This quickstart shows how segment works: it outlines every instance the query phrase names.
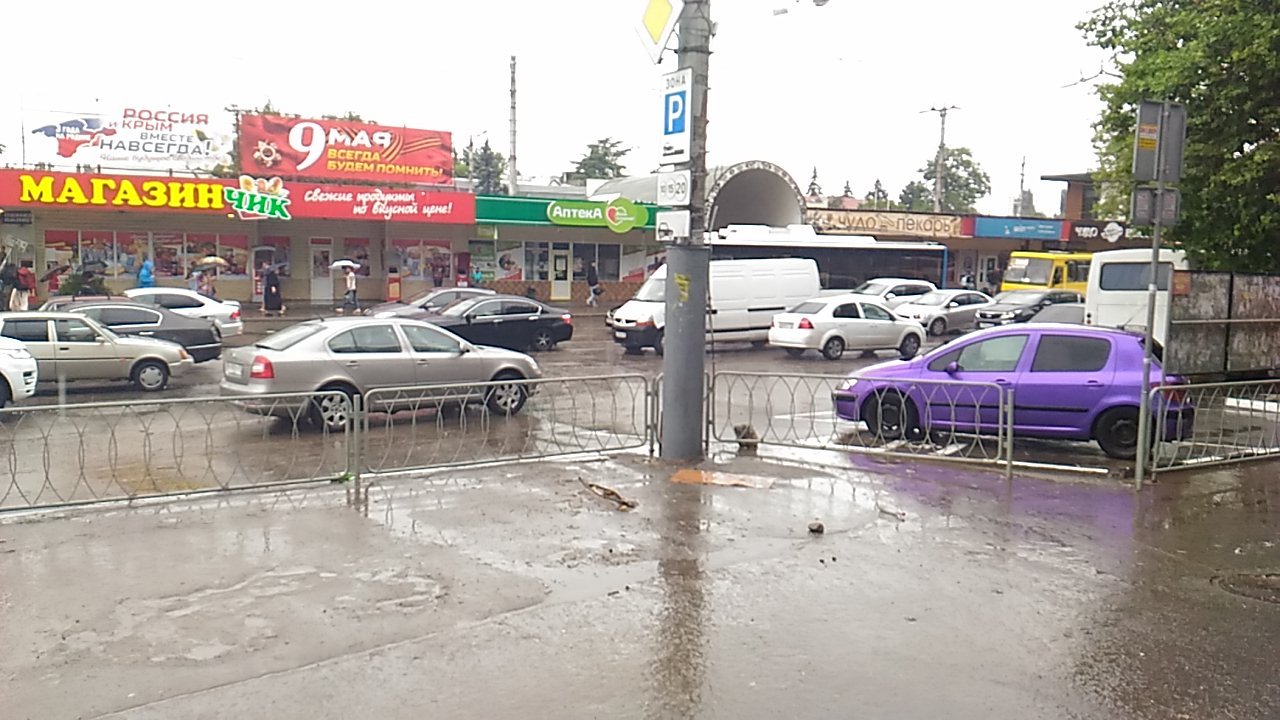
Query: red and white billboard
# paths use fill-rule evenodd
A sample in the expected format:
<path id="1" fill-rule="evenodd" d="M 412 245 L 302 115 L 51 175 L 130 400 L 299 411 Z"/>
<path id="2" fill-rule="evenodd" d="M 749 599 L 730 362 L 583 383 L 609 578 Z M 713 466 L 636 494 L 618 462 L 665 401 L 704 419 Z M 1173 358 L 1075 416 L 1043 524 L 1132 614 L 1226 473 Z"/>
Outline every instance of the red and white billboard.
<path id="1" fill-rule="evenodd" d="M 246 114 L 241 116 L 239 126 L 240 171 L 248 175 L 336 180 L 447 185 L 453 184 L 453 165 L 451 133 L 446 132 L 392 127 L 358 122 L 280 117 L 273 115 Z"/>

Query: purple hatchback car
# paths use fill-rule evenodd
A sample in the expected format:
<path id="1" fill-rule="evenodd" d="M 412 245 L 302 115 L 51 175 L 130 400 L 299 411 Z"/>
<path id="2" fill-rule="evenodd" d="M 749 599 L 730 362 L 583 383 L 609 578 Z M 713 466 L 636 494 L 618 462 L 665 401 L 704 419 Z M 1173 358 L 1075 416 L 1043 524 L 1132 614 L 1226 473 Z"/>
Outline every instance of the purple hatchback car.
<path id="1" fill-rule="evenodd" d="M 995 433 L 999 426 L 999 401 L 996 389 L 958 383 L 981 383 L 1013 390 L 1013 423 L 1015 436 L 1096 441 L 1108 456 L 1127 459 L 1136 454 L 1143 351 L 1141 336 L 1115 329 L 1065 324 L 1016 324 L 968 334 L 916 359 L 878 364 L 855 373 L 834 395 L 835 411 L 842 420 L 867 423 L 868 428 L 886 440 L 921 434 L 922 429 L 969 433 Z M 1195 410 L 1175 393 L 1158 412 L 1165 418 L 1164 439 L 1170 441 L 1189 437 Z M 1152 384 L 1179 384 L 1179 378 L 1164 375 L 1158 363 L 1152 369 Z"/>

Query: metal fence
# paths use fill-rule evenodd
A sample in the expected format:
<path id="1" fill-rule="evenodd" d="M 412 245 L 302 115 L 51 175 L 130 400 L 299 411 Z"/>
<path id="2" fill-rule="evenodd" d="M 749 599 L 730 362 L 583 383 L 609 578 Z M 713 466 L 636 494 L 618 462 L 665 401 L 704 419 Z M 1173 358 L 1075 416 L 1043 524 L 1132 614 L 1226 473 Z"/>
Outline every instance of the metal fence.
<path id="1" fill-rule="evenodd" d="M 372 390 L 363 397 L 359 440 L 363 471 L 374 474 L 503 461 L 523 460 L 575 454 L 611 452 L 651 446 L 655 407 L 650 380 L 639 373 L 453 385 L 430 385 Z"/>
<path id="2" fill-rule="evenodd" d="M 24 508 L 49 507 L 268 486 L 324 479 L 339 479 L 354 468 L 354 433 L 350 428 L 336 432 L 311 428 L 312 405 L 337 393 L 316 393 L 264 395 L 254 399 L 252 406 L 224 398 L 163 399 L 51 406 L 25 406 L 0 409 L 0 452 L 5 453 L 0 473 L 0 511 Z"/>
<path id="3" fill-rule="evenodd" d="M 997 384 L 909 379 L 888 381 L 852 375 L 807 375 L 724 371 L 712 375 L 708 411 L 709 437 L 720 442 L 733 442 L 743 446 L 770 444 L 1004 465 L 1007 474 L 1012 469 L 1012 391 Z"/>
<path id="4" fill-rule="evenodd" d="M 1280 455 L 1280 380 L 1159 386 L 1152 391 L 1155 440 L 1150 467 L 1156 471 L 1226 464 L 1246 460 Z"/>

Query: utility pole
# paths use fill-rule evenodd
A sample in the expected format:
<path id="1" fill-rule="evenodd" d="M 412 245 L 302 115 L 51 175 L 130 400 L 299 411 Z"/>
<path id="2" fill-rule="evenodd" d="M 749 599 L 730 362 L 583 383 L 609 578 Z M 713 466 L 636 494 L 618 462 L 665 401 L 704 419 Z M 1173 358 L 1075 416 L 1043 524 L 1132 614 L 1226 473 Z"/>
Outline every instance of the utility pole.
<path id="1" fill-rule="evenodd" d="M 516 153 L 517 149 L 517 101 L 516 56 L 512 55 L 510 59 L 510 142 L 508 162 L 509 175 L 508 194 L 513 197 L 518 195 L 518 178 Z"/>
<path id="2" fill-rule="evenodd" d="M 670 246 L 667 256 L 667 276 L 665 292 L 665 317 L 660 456 L 664 459 L 684 461 L 702 460 L 706 388 L 705 369 L 705 345 L 710 251 L 705 242 L 706 218 L 706 161 L 707 93 L 711 34 L 710 0 L 686 0 L 679 19 L 679 68 L 692 70 L 690 94 L 692 121 L 689 168 L 692 176 L 691 185 L 689 239 Z"/>
<path id="3" fill-rule="evenodd" d="M 1020 171 L 1020 177 L 1019 192 L 1016 205 L 1016 210 L 1015 215 L 1019 217 L 1024 217 L 1026 212 L 1025 170 L 1026 159 L 1023 155 Z"/>
<path id="4" fill-rule="evenodd" d="M 940 117 L 940 140 L 935 160 L 935 175 L 933 193 L 933 212 L 942 212 L 942 201 L 944 190 L 943 174 L 944 175 L 946 117 L 950 109 L 960 109 L 954 105 L 945 107 L 932 107 L 928 110 L 922 112 L 937 112 Z"/>

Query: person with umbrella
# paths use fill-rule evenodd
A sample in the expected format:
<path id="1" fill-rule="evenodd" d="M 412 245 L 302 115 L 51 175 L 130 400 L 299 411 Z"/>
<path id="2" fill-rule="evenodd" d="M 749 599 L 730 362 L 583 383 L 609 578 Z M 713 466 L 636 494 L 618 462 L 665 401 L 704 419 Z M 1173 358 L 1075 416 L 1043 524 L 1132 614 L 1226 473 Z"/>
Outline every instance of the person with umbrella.
<path id="1" fill-rule="evenodd" d="M 262 281 L 263 295 L 262 311 L 265 316 L 279 311 L 282 317 L 285 311 L 282 301 L 281 288 L 281 282 L 275 266 L 264 262 L 262 268 L 263 277 Z"/>
<path id="2" fill-rule="evenodd" d="M 359 314 L 359 308 L 357 294 L 357 281 L 356 270 L 360 268 L 360 264 L 348 259 L 340 259 L 331 264 L 330 269 L 342 269 L 345 274 L 345 289 L 342 306 L 338 312 L 349 312 L 353 314 Z"/>

